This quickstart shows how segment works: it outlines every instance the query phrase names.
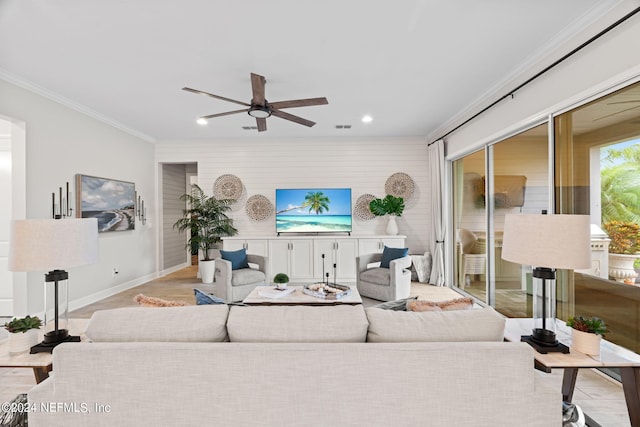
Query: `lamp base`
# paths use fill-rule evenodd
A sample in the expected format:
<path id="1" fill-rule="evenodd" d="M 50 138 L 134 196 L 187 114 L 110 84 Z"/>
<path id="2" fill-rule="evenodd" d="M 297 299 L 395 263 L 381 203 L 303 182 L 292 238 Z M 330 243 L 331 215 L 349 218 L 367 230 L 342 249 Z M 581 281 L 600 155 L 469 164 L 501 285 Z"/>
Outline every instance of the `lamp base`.
<path id="1" fill-rule="evenodd" d="M 569 353 L 569 347 L 556 341 L 553 345 L 546 344 L 542 344 L 532 336 L 521 336 L 521 341 L 527 343 L 533 347 L 537 352 L 542 354 L 553 353 Z"/>
<path id="2" fill-rule="evenodd" d="M 80 336 L 72 336 L 68 335 L 63 339 L 56 342 L 48 342 L 44 341 L 30 348 L 30 354 L 43 353 L 41 352 L 51 353 L 56 346 L 62 343 L 67 342 L 81 342 Z"/>

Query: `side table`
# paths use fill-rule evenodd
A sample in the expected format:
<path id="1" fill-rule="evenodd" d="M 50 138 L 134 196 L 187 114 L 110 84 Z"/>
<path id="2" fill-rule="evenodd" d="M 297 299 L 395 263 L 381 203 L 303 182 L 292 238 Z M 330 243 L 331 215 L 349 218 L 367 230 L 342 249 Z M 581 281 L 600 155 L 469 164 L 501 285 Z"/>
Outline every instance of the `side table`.
<path id="1" fill-rule="evenodd" d="M 640 427 L 640 355 L 603 339 L 599 356 L 590 356 L 571 350 L 569 354 L 555 353 L 541 354 L 534 350 L 536 366 L 549 373 L 554 368 L 564 368 L 562 388 L 563 401 L 571 402 L 575 386 L 578 370 L 582 368 L 619 368 L 621 372 L 623 389 L 631 426 Z M 533 320 L 529 318 L 510 318 L 506 320 L 505 333 L 505 341 L 520 341 L 521 335 L 530 335 L 533 328 Z M 556 319 L 556 330 L 558 340 L 567 346 L 571 346 L 571 332 L 564 322 Z"/>
<path id="2" fill-rule="evenodd" d="M 49 353 L 43 353 L 31 354 L 27 351 L 20 353 L 10 354 L 8 350 L 8 343 L 5 341 L 0 343 L 0 368 L 32 368 L 34 373 L 35 379 L 37 383 L 44 381 L 48 376 L 52 369 L 52 355 Z M 81 334 L 81 337 L 86 328 L 89 319 L 69 319 L 69 328 L 71 333 L 76 335 Z M 39 340 L 43 340 L 43 333 L 40 333 Z"/>

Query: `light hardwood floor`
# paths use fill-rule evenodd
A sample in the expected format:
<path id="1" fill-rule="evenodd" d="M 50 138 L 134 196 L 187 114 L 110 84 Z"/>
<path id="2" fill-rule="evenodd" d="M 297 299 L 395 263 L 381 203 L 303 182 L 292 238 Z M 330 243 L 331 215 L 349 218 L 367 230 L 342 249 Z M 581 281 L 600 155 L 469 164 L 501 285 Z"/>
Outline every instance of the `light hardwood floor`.
<path id="1" fill-rule="evenodd" d="M 621 385 L 597 371 L 584 369 L 579 372 L 574 395 L 574 402 L 581 406 L 586 413 L 600 425 L 604 427 L 623 427 L 630 426 Z M 79 318 L 89 318 L 95 311 L 118 307 L 135 306 L 134 296 L 141 293 L 145 295 L 171 300 L 179 300 L 194 305 L 193 287 L 209 291 L 214 289 L 209 285 L 203 285 L 196 277 L 196 267 L 187 268 L 115 295 L 70 313 L 70 317 Z M 23 368 L 12 369 L 0 367 L 0 402 L 8 402 L 18 394 L 26 392 L 36 384 L 31 370 Z M 446 300 L 458 294 L 451 290 L 413 282 L 411 294 L 426 300 Z M 550 386 L 560 391 L 562 379 L 562 370 L 557 370 L 550 374 L 535 371 Z M 363 297 L 363 305 L 370 306 L 379 302 Z M 464 396 L 461 396 L 461 404 L 464 404 Z"/>

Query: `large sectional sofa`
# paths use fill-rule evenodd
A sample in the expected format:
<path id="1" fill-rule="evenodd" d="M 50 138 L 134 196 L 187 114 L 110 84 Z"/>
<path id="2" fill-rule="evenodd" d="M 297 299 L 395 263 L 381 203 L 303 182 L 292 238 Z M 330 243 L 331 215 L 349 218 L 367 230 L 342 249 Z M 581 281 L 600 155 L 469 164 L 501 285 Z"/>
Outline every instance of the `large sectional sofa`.
<path id="1" fill-rule="evenodd" d="M 419 313 L 352 306 L 314 307 L 307 306 L 231 307 L 221 305 L 160 308 L 125 308 L 95 312 L 85 333 L 89 342 L 62 344 L 54 350 L 52 376 L 29 391 L 28 399 L 34 410 L 29 415 L 29 427 L 48 426 L 491 426 L 561 426 L 561 393 L 538 382 L 532 350 L 527 344 L 503 342 L 504 319 L 491 308 Z M 54 408 L 43 412 L 40 406 Z"/>

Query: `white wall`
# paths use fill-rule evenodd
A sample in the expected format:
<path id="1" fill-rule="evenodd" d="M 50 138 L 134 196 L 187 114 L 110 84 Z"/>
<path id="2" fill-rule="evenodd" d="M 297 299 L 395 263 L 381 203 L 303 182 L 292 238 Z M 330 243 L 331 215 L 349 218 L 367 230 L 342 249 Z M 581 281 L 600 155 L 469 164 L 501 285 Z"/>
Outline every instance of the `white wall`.
<path id="1" fill-rule="evenodd" d="M 233 174 L 240 178 L 245 188 L 244 197 L 233 207 L 232 216 L 241 236 L 275 236 L 275 216 L 261 222 L 256 222 L 249 219 L 244 209 L 247 198 L 256 194 L 263 194 L 275 205 L 275 188 L 339 187 L 352 189 L 352 205 L 361 194 L 370 193 L 380 197 L 385 195 L 385 182 L 390 175 L 397 172 L 403 172 L 411 176 L 416 185 L 415 196 L 407 205 L 404 214 L 398 221 L 399 233 L 407 236 L 407 244 L 413 254 L 427 251 L 429 211 L 427 156 L 426 142 L 421 138 L 352 140 L 297 139 L 281 140 L 264 138 L 260 140 L 232 141 L 225 143 L 206 141 L 169 141 L 156 144 L 156 159 L 158 163 L 169 162 L 180 163 L 197 162 L 198 183 L 209 194 L 213 194 L 214 181 L 222 174 Z M 363 221 L 354 217 L 352 235 L 385 234 L 386 219 L 376 218 L 370 221 Z"/>
<path id="2" fill-rule="evenodd" d="M 514 94 L 514 98 L 508 98 L 457 131 L 445 138 L 447 146 L 447 159 L 455 158 L 475 147 L 497 140 L 514 131 L 546 117 L 550 114 L 570 107 L 598 95 L 602 90 L 610 90 L 640 76 L 640 51 L 637 46 L 640 35 L 640 16 L 636 15 Z M 629 11 L 639 6 L 637 0 L 623 0 L 616 10 L 565 45 L 534 69 L 527 70 L 525 77 L 529 77 L 583 42 Z M 517 82 L 511 82 L 498 92 L 501 96 L 517 86 Z M 431 135 L 435 138 L 443 133 L 444 128 Z"/>
<path id="3" fill-rule="evenodd" d="M 26 141 L 26 218 L 51 218 L 51 194 L 69 182 L 72 190 L 75 186 L 74 176 L 78 173 L 134 182 L 138 193 L 142 195 L 148 208 L 149 223 L 154 224 L 155 200 L 154 149 L 152 144 L 131 135 L 54 101 L 0 79 L 0 116 L 25 123 Z M 100 262 L 96 265 L 81 267 L 70 270 L 69 288 L 71 308 L 94 301 L 122 289 L 145 281 L 155 276 L 157 269 L 155 262 L 156 246 L 153 227 L 143 227 L 137 222 L 135 231 L 103 233 L 99 236 Z M 31 314 L 42 310 L 43 273 L 27 273 L 27 309 Z M 120 273 L 114 277 L 111 270 L 116 267 Z"/>

